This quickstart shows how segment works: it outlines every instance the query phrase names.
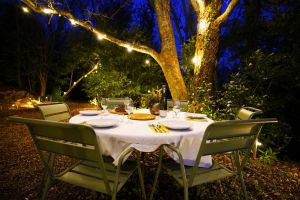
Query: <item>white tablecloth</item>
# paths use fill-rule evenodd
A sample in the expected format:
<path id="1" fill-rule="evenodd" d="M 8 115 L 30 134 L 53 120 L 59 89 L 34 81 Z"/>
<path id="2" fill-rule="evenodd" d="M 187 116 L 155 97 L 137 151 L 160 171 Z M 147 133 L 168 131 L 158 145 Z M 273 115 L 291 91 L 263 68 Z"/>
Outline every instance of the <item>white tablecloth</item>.
<path id="1" fill-rule="evenodd" d="M 153 152 L 162 144 L 171 144 L 178 147 L 185 161 L 185 165 L 193 165 L 199 149 L 205 129 L 213 121 L 209 119 L 205 122 L 197 122 L 189 121 L 192 125 L 191 130 L 171 130 L 167 133 L 155 133 L 149 128 L 149 124 L 157 123 L 157 120 L 149 120 L 143 121 L 126 119 L 127 116 L 113 114 L 90 116 L 85 116 L 80 114 L 71 118 L 69 122 L 72 123 L 79 123 L 86 122 L 93 119 L 110 119 L 119 121 L 117 126 L 106 128 L 94 128 L 96 134 L 104 155 L 110 155 L 114 160 L 114 164 L 117 164 L 119 156 L 124 149 L 129 146 L 132 146 L 136 149 L 142 152 Z M 212 164 L 211 156 L 202 156 L 200 163 L 200 167 L 210 167 Z M 173 118 L 171 111 L 166 118 L 162 120 L 185 120 L 185 113 L 180 113 L 180 118 Z M 167 152 L 171 157 L 177 161 L 178 157 L 171 152 Z M 148 112 L 148 110 L 140 110 L 137 112 Z"/>

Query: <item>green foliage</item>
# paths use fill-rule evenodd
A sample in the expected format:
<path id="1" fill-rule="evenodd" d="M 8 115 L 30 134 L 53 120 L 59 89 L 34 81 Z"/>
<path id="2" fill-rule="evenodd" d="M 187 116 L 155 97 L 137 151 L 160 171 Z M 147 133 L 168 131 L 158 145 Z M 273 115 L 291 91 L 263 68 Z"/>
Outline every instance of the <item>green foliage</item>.
<path id="1" fill-rule="evenodd" d="M 129 80 L 125 74 L 114 70 L 110 71 L 103 70 L 98 68 L 98 72 L 91 75 L 86 78 L 83 85 L 83 91 L 91 98 L 97 98 L 98 102 L 103 97 L 121 97 L 130 96 L 130 97 L 134 95 L 140 94 L 139 90 L 141 90 L 137 87 L 134 87 L 131 80 Z"/>
<path id="2" fill-rule="evenodd" d="M 52 95 L 52 99 L 53 101 L 62 102 L 64 99 L 62 93 L 63 95 L 63 91 L 59 88 L 54 88 Z"/>
<path id="3" fill-rule="evenodd" d="M 268 148 L 264 151 L 260 149 L 257 150 L 260 152 L 259 161 L 265 164 L 271 164 L 272 162 L 277 160 L 277 155 L 278 153 L 273 151 L 272 148 Z"/>
<path id="4" fill-rule="evenodd" d="M 198 90 L 193 86 L 194 66 L 192 59 L 194 56 L 195 48 L 196 38 L 197 37 L 193 36 L 187 42 L 183 44 L 182 51 L 183 63 L 182 68 L 184 76 L 183 77 L 185 82 L 188 89 L 189 94 L 193 94 L 193 93 Z"/>
<path id="5" fill-rule="evenodd" d="M 161 88 L 159 89 L 152 88 L 150 92 L 151 93 L 145 94 L 143 94 L 141 98 L 141 105 L 139 105 L 143 108 L 151 108 L 152 105 L 156 103 L 160 102 L 160 101 L 162 94 L 162 90 Z"/>

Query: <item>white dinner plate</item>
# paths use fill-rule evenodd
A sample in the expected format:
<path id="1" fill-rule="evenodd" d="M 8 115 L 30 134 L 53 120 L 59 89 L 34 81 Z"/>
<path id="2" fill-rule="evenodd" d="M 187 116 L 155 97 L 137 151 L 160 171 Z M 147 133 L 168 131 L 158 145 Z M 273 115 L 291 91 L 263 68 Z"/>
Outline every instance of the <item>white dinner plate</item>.
<path id="1" fill-rule="evenodd" d="M 99 128 L 105 128 L 115 126 L 118 124 L 118 121 L 113 119 L 95 119 L 87 121 L 87 125 L 88 124 L 94 127 Z"/>
<path id="2" fill-rule="evenodd" d="M 100 111 L 98 110 L 83 110 L 78 112 L 82 115 L 91 116 L 100 114 Z"/>
<path id="3" fill-rule="evenodd" d="M 202 119 L 207 117 L 207 115 L 206 114 L 194 113 L 186 113 L 186 117 L 188 118 L 195 119 Z"/>
<path id="4" fill-rule="evenodd" d="M 192 127 L 192 124 L 188 122 L 175 120 L 171 120 L 167 121 L 163 121 L 162 124 L 168 128 L 170 129 L 174 129 L 179 130 L 188 129 Z"/>

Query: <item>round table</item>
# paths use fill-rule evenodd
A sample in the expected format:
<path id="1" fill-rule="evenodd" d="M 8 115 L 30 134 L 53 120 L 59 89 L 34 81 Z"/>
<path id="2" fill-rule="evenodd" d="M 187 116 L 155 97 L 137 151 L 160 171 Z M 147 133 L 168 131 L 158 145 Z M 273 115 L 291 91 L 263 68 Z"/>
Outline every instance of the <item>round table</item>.
<path id="1" fill-rule="evenodd" d="M 142 152 L 154 152 L 161 144 L 171 144 L 178 147 L 187 165 L 192 165 L 193 161 L 197 154 L 201 143 L 204 132 L 208 125 L 214 121 L 208 118 L 204 122 L 194 121 L 188 121 L 192 128 L 183 130 L 174 130 L 170 129 L 170 131 L 166 133 L 156 133 L 149 126 L 149 125 L 158 123 L 158 119 L 152 120 L 129 120 L 126 115 L 122 115 L 106 113 L 105 115 L 88 116 L 79 114 L 73 117 L 69 121 L 70 123 L 85 124 L 90 120 L 101 119 L 117 120 L 117 125 L 115 126 L 104 128 L 93 128 L 95 132 L 103 154 L 112 156 L 114 159 L 116 164 L 122 151 L 129 146 L 131 146 Z M 172 112 L 168 112 L 167 117 L 159 120 L 162 124 L 166 120 L 179 121 L 186 121 L 185 117 L 186 113 L 182 112 L 180 113 L 179 118 L 174 118 Z M 201 159 L 200 166 L 205 167 L 209 167 L 211 164 L 211 156 L 206 156 Z M 179 158 L 171 152 L 167 153 L 176 160 Z M 143 109 L 135 112 L 145 113 L 149 113 L 147 109 Z"/>

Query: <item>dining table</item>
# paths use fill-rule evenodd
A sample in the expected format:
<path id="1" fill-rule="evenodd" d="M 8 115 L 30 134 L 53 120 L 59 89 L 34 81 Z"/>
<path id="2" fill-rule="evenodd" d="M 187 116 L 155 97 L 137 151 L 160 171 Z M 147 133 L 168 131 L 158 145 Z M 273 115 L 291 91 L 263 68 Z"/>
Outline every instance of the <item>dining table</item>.
<path id="1" fill-rule="evenodd" d="M 129 147 L 132 147 L 141 152 L 153 152 L 159 148 L 162 144 L 171 144 L 178 148 L 184 160 L 184 165 L 193 166 L 203 138 L 204 133 L 209 124 L 213 123 L 213 120 L 202 114 L 200 118 L 192 116 L 198 116 L 194 113 L 180 112 L 176 118 L 172 111 L 168 111 L 166 116 L 163 118 L 159 117 L 159 116 L 147 119 L 130 119 L 127 115 L 110 112 L 85 110 L 70 118 L 69 123 L 82 124 L 90 126 L 94 129 L 100 147 L 104 155 L 111 156 L 114 160 L 114 164 L 117 165 L 119 157 L 124 150 Z M 202 156 L 199 167 L 209 168 L 212 164 L 212 158 L 209 156 Z M 134 111 L 134 114 L 138 113 L 151 116 L 150 115 L 149 109 L 139 109 Z M 176 161 L 178 162 L 178 156 L 173 152 L 165 148 L 167 154 Z M 161 126 L 161 131 L 156 129 Z"/>

